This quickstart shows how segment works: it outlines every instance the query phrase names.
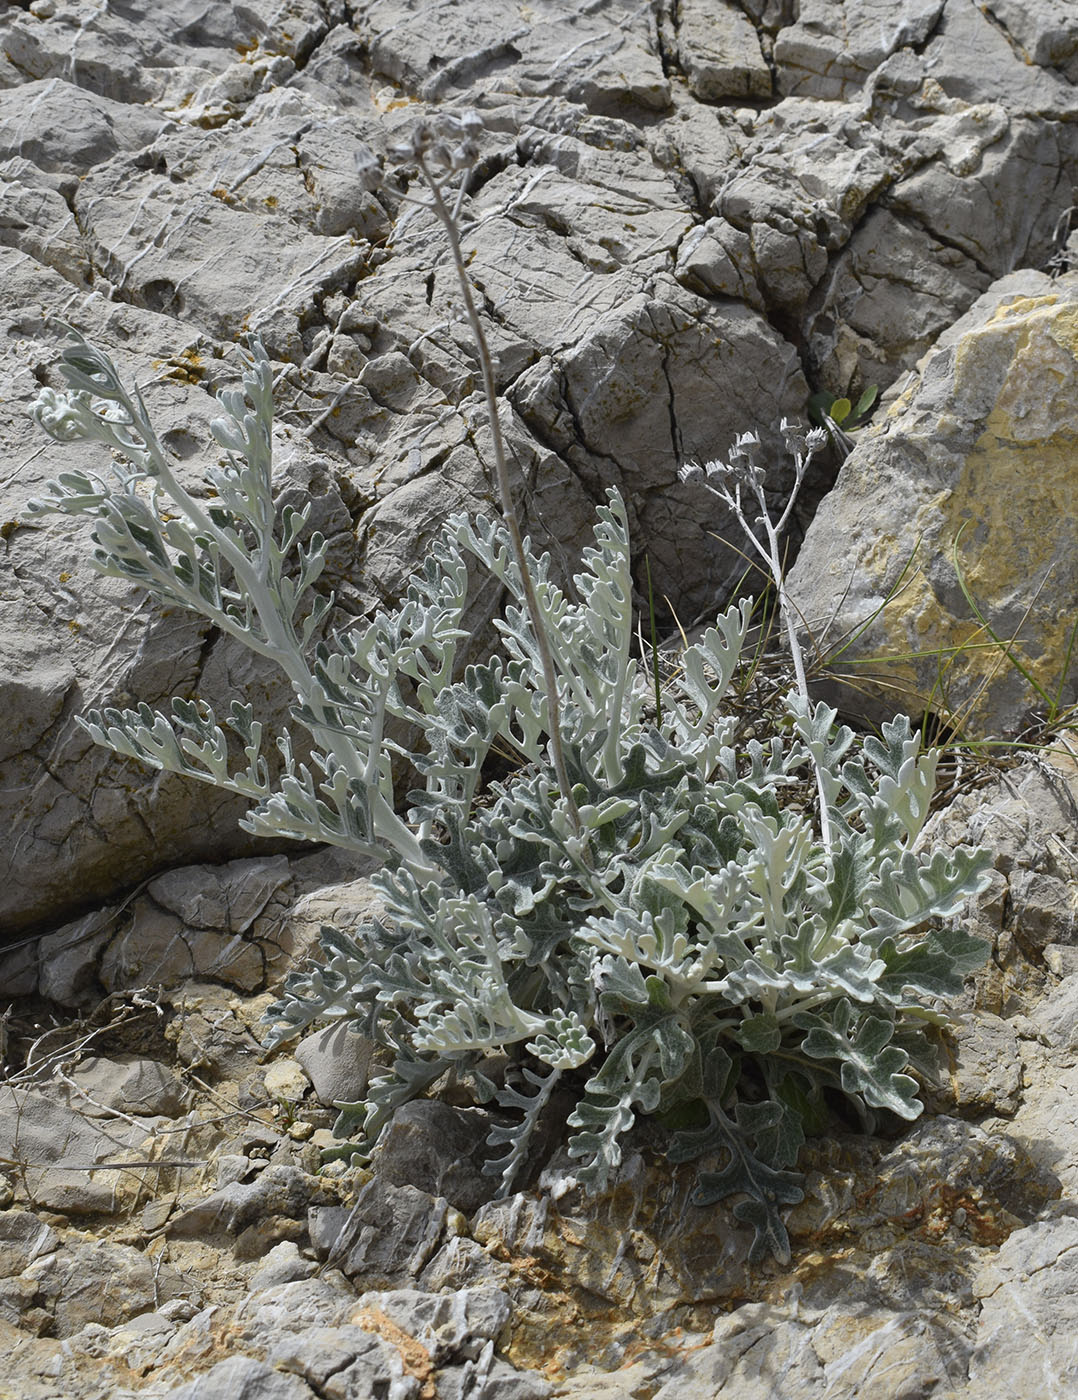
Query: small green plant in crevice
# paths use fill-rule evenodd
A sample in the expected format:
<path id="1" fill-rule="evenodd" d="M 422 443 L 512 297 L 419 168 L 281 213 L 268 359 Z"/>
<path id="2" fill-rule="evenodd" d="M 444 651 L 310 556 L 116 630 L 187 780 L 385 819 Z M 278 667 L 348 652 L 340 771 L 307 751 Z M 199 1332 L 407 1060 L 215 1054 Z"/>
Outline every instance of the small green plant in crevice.
<path id="1" fill-rule="evenodd" d="M 751 618 L 747 601 L 729 608 L 684 653 L 659 694 L 636 652 L 626 508 L 610 490 L 569 598 L 509 518 L 450 517 L 399 606 L 316 642 L 329 602 L 309 592 L 324 563 L 325 541 L 304 535 L 305 515 L 272 504 L 270 361 L 254 340 L 241 391 L 227 391 L 211 431 L 226 457 L 206 474 L 214 496 L 206 506 L 181 487 L 137 394 L 127 392 L 108 357 L 79 338 L 61 357 L 69 392 L 41 391 L 36 416 L 54 438 L 103 442 L 119 453 L 108 480 L 86 469 L 60 475 L 39 508 L 92 518 L 98 567 L 144 585 L 159 601 L 191 608 L 283 667 L 295 692 L 293 719 L 311 738 L 312 765 L 297 762 L 289 733 L 276 736 L 281 776 L 274 777 L 251 706 L 235 700 L 220 722 L 205 703 L 174 701 L 171 716 L 142 707 L 91 711 L 82 721 L 95 740 L 127 755 L 248 796 L 248 831 L 327 842 L 383 860 L 375 877 L 385 912 L 354 929 L 322 929 L 320 959 L 293 973 L 267 1014 L 274 1046 L 323 1021 L 343 1020 L 389 1053 L 363 1101 L 343 1107 L 335 1129 L 344 1156 L 370 1154 L 396 1110 L 449 1073 L 498 1110 L 487 1169 L 509 1193 L 533 1154 L 536 1129 L 556 1089 L 575 1095 L 568 1145 L 580 1183 L 599 1191 L 616 1178 L 626 1135 L 641 1115 L 663 1124 L 672 1161 L 699 1161 L 698 1203 L 735 1197 L 734 1214 L 753 1229 L 752 1258 L 790 1256 L 782 1209 L 803 1195 L 796 1160 L 806 1135 L 823 1129 L 833 1100 L 847 1100 L 867 1126 L 879 1111 L 911 1120 L 921 1112 L 912 1057 L 986 947 L 946 922 L 984 882 L 988 858 L 980 851 L 920 849 L 937 764 L 902 717 L 862 741 L 807 695 L 794 635 L 796 685 L 783 698 L 774 733 L 742 743 L 729 703 Z M 782 572 L 751 439 L 741 439 L 729 461 L 689 472 L 721 495 L 757 544 L 784 607 Z M 499 651 L 457 673 L 471 560 L 505 586 Z M 448 198 L 449 180 L 473 159 L 467 129 L 456 147 L 424 129 L 411 149 L 440 216 L 455 229 L 464 205 Z M 501 747 L 521 756 L 522 766 L 497 783 L 484 781 L 487 756 Z M 393 755 L 406 757 L 420 785 L 403 796 L 394 789 Z M 816 444 L 785 427 L 800 481 Z M 741 489 L 762 506 L 759 520 L 746 516 Z M 466 284 L 458 237 L 450 252 Z"/>
<path id="2" fill-rule="evenodd" d="M 853 440 L 849 435 L 851 431 L 862 425 L 878 398 L 878 385 L 871 385 L 862 392 L 855 405 L 846 396 L 835 396 L 824 390 L 812 394 L 808 400 L 807 409 L 810 420 L 814 425 L 826 431 L 830 439 L 845 457 L 852 450 Z"/>

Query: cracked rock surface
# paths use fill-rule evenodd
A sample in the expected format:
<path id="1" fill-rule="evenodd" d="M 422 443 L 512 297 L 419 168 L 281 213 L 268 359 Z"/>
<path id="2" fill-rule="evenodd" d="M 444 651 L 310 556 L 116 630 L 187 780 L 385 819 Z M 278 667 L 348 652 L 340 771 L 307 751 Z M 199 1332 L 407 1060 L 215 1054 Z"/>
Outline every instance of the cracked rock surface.
<path id="1" fill-rule="evenodd" d="M 255 0 L 248 4 L 102 5 L 95 0 L 36 0 L 0 14 L 0 262 L 3 272 L 4 495 L 0 691 L 0 814 L 12 835 L 0 900 L 2 928 L 41 932 L 171 866 L 255 855 L 236 801 L 103 755 L 73 723 L 84 706 L 247 691 L 272 723 L 289 701 L 280 680 L 191 617 L 161 615 L 89 569 L 85 537 L 68 522 L 28 523 L 22 509 L 47 477 L 74 465 L 71 453 L 43 439 L 27 415 L 69 320 L 140 382 L 167 446 L 198 480 L 216 390 L 236 380 L 244 333 L 258 331 L 278 365 L 277 459 L 283 484 L 314 499 L 343 619 L 396 597 L 447 512 L 491 506 L 490 466 L 473 351 L 458 319 L 453 278 L 439 230 L 406 202 L 406 174 L 371 195 L 357 178 L 357 160 L 383 156 L 423 112 L 474 106 L 483 116 L 482 158 L 463 208 L 466 255 L 483 303 L 527 527 L 568 573 L 607 486 L 618 485 L 629 501 L 639 570 L 649 560 L 655 593 L 687 620 L 713 608 L 744 568 L 716 502 L 677 480 L 679 463 L 724 454 L 738 433 L 804 413 L 810 390 L 851 395 L 897 382 L 999 278 L 1023 267 L 1059 272 L 1078 167 L 1075 18 L 1062 0 L 745 3 L 511 0 Z M 481 589 L 474 604 L 477 630 L 496 602 Z M 834 463 L 805 497 L 808 508 L 828 486 Z"/>

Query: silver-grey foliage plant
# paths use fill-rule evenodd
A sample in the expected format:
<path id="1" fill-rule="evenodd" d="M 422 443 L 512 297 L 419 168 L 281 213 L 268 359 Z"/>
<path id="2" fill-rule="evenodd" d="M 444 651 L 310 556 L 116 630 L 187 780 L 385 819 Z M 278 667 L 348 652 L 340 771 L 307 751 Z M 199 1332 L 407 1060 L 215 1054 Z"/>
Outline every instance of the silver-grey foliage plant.
<path id="1" fill-rule="evenodd" d="M 191 609 L 284 668 L 295 694 L 293 720 L 308 732 L 313 764 L 299 763 L 287 732 L 271 765 L 252 707 L 236 700 L 219 720 L 204 702 L 173 701 L 171 716 L 140 707 L 91 711 L 81 720 L 94 739 L 120 753 L 245 795 L 253 805 L 243 824 L 253 834 L 326 842 L 383 861 L 374 878 L 385 913 L 355 929 L 322 929 L 320 961 L 292 974 L 268 1014 L 272 1046 L 323 1020 L 343 1020 L 388 1052 L 363 1101 L 343 1107 L 335 1129 L 345 1153 L 369 1155 L 397 1108 L 450 1074 L 495 1109 L 487 1168 L 509 1193 L 534 1149 L 534 1135 L 556 1088 L 575 1095 L 568 1145 L 579 1181 L 599 1191 L 616 1177 L 626 1135 L 641 1114 L 664 1126 L 671 1161 L 702 1160 L 695 1199 L 702 1205 L 735 1195 L 734 1215 L 754 1229 L 752 1256 L 790 1257 L 781 1208 L 802 1198 L 797 1154 L 836 1101 L 847 1100 L 867 1126 L 879 1109 L 911 1121 L 923 1110 L 911 1069 L 942 1006 L 985 955 L 985 945 L 945 922 L 984 884 L 987 859 L 981 851 L 921 849 L 937 761 L 902 717 L 862 741 L 807 695 L 800 673 L 769 739 L 739 745 L 727 702 L 751 618 L 746 601 L 730 608 L 683 653 L 657 704 L 635 655 L 629 541 L 623 500 L 610 490 L 569 598 L 552 576 L 549 560 L 513 540 L 504 519 L 450 517 L 400 605 L 318 642 L 330 599 L 309 591 L 325 565 L 325 540 L 305 533 L 306 515 L 272 501 L 272 366 L 255 339 L 241 390 L 223 391 L 212 434 L 225 455 L 207 472 L 208 498 L 195 498 L 180 483 L 136 392 L 126 390 L 108 356 L 77 336 L 60 363 L 69 391 L 40 393 L 36 419 L 56 439 L 98 441 L 116 450 L 110 477 L 74 470 L 49 483 L 38 509 L 91 517 L 99 569 L 142 584 L 158 601 Z M 509 600 L 497 623 L 501 652 L 460 669 L 470 559 L 498 578 Z M 742 484 L 764 505 L 753 439 L 742 439 L 729 465 L 694 469 L 740 516 Z M 402 801 L 394 789 L 393 758 L 405 758 L 422 783 Z M 781 588 L 773 527 L 763 506 L 761 549 Z M 799 482 L 812 447 L 787 428 Z M 493 754 L 516 756 L 507 778 L 485 781 Z M 550 683 L 556 685 L 558 762 L 552 742 Z"/>

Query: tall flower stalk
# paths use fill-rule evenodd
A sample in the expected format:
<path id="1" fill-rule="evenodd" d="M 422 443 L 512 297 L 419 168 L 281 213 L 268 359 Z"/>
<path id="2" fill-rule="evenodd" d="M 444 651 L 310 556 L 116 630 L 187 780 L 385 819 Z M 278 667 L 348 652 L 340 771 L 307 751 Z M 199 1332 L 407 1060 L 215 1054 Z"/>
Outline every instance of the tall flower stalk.
<path id="1" fill-rule="evenodd" d="M 426 121 L 417 123 L 407 144 L 397 147 L 394 155 L 415 161 L 430 194 L 429 206 L 443 225 L 480 366 L 484 397 L 493 446 L 495 477 L 502 517 L 507 528 L 523 586 L 524 599 L 539 653 L 549 719 L 549 739 L 555 775 L 574 831 L 581 836 L 582 825 L 567 766 L 562 736 L 561 707 L 557 674 L 546 627 L 526 552 L 518 513 L 512 491 L 491 355 L 461 246 L 460 213 L 466 178 L 479 156 L 477 135 L 484 125 L 476 112 L 467 112 L 459 117 L 446 114 L 437 125 Z"/>
<path id="2" fill-rule="evenodd" d="M 754 550 L 761 557 L 773 583 L 786 634 L 798 692 L 807 708 L 810 698 L 804 661 L 793 608 L 786 587 L 780 543 L 812 457 L 826 445 L 827 435 L 823 429 L 813 429 L 806 435 L 795 425 L 784 419 L 779 427 L 794 465 L 794 477 L 785 506 L 779 518 L 773 521 L 765 490 L 766 472 L 760 460 L 760 439 L 754 432 L 739 435 L 726 463 L 714 458 L 704 464 L 689 463 L 678 469 L 681 481 L 700 481 L 732 512 Z M 829 811 L 826 775 L 820 762 L 814 764 L 823 845 L 830 850 L 833 844 L 832 824 Z M 747 489 L 760 509 L 751 523 L 744 507 L 743 488 Z M 753 526 L 763 527 L 764 540 Z"/>

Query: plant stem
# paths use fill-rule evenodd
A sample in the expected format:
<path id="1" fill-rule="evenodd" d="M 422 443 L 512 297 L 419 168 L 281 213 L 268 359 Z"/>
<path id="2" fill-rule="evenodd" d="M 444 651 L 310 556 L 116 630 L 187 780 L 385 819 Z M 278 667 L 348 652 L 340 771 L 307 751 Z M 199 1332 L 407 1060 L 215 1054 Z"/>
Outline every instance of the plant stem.
<path id="1" fill-rule="evenodd" d="M 727 486 L 709 488 L 732 510 L 749 541 L 764 561 L 775 584 L 779 610 L 786 630 L 798 692 L 807 707 L 811 704 L 802 650 L 784 581 L 779 534 L 788 519 L 801 484 L 808 459 L 798 456 L 795 480 L 785 509 L 777 525 L 770 516 L 762 481 L 749 481 L 760 508 L 760 519 L 767 537 L 767 548 L 763 545 L 750 525 L 743 509 L 740 483 L 732 493 Z M 821 838 L 825 849 L 832 850 L 833 833 L 821 764 L 813 756 L 812 763 L 819 803 Z"/>
<path id="2" fill-rule="evenodd" d="M 444 199 L 440 184 L 420 154 L 419 165 L 432 195 L 432 206 L 446 230 L 469 324 L 476 343 L 482 374 L 484 394 L 493 442 L 495 475 L 503 517 L 508 530 L 521 577 L 525 601 L 541 662 L 547 701 L 551 750 L 556 775 L 574 831 L 581 835 L 582 825 L 568 773 L 562 741 L 557 676 L 534 584 L 526 557 L 519 519 L 512 496 L 491 357 L 464 261 L 456 219 Z"/>

